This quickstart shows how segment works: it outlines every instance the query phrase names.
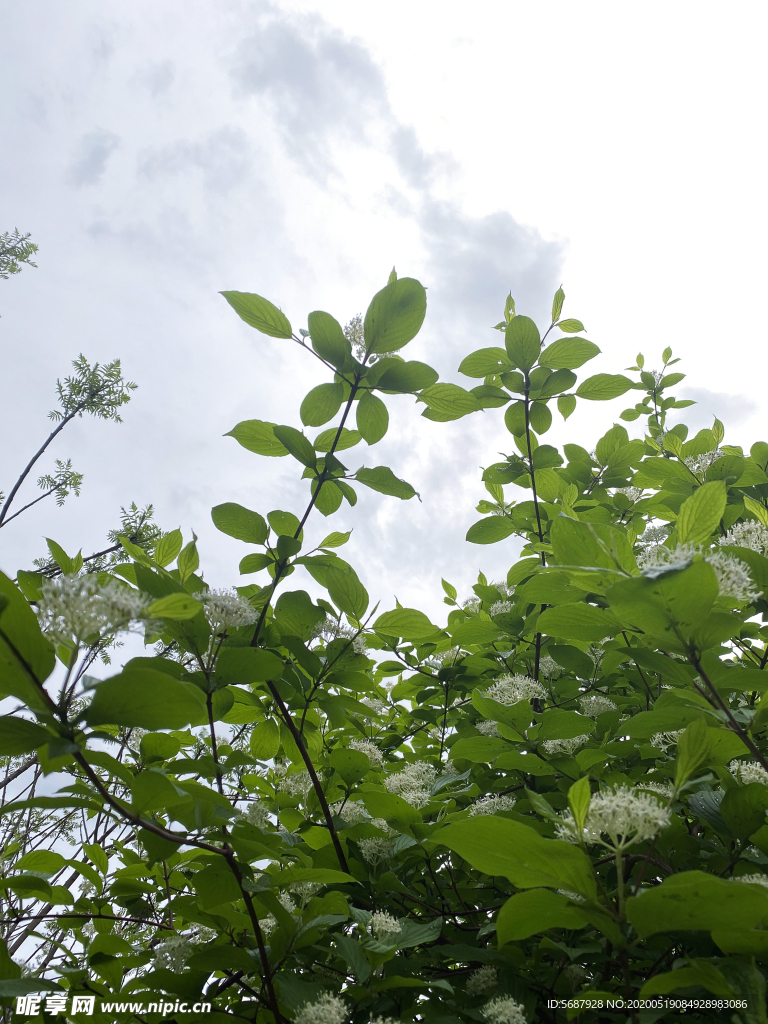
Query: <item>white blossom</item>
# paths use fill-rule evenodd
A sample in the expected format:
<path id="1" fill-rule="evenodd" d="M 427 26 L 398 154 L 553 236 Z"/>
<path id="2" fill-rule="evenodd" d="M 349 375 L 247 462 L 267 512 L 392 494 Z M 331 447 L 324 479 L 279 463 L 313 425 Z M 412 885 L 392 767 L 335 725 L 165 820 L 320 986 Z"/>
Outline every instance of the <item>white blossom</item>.
<path id="1" fill-rule="evenodd" d="M 217 634 L 232 629 L 238 629 L 256 622 L 258 617 L 258 613 L 247 600 L 241 597 L 236 591 L 223 589 L 213 590 L 209 589 L 193 595 L 203 603 L 205 615 L 213 632 Z"/>
<path id="2" fill-rule="evenodd" d="M 717 577 L 719 592 L 722 596 L 730 597 L 738 601 L 754 601 L 763 593 L 756 588 L 751 578 L 748 566 L 734 555 L 721 551 L 709 552 L 699 545 L 679 544 L 673 549 L 661 544 L 649 546 L 636 556 L 639 569 L 645 571 L 690 561 L 696 555 L 703 554 L 704 558 L 712 567 Z"/>
<path id="3" fill-rule="evenodd" d="M 734 546 L 741 547 L 755 551 L 765 556 L 768 555 L 768 528 L 761 523 L 753 520 L 748 520 L 734 525 L 719 542 L 723 546 Z"/>
<path id="4" fill-rule="evenodd" d="M 546 656 L 540 659 L 539 668 L 541 674 L 550 679 L 556 674 L 562 671 L 561 667 L 551 656 Z"/>
<path id="5" fill-rule="evenodd" d="M 323 888 L 323 883 L 304 881 L 306 882 L 297 882 L 291 884 L 291 891 L 301 899 L 302 905 Z"/>
<path id="6" fill-rule="evenodd" d="M 762 765 L 755 761 L 745 761 L 733 760 L 729 765 L 729 770 L 734 777 L 744 784 L 759 783 L 768 786 L 768 773 Z"/>
<path id="7" fill-rule="evenodd" d="M 564 739 L 556 739 L 543 741 L 542 746 L 546 754 L 553 754 L 562 753 L 568 755 L 572 755 L 576 750 L 590 739 L 590 734 L 583 734 L 575 737 Z"/>
<path id="8" fill-rule="evenodd" d="M 637 540 L 640 545 L 661 545 L 669 535 L 670 527 L 666 525 L 658 526 L 647 526 L 641 537 Z"/>
<path id="9" fill-rule="evenodd" d="M 271 823 L 270 813 L 267 807 L 259 797 L 249 802 L 245 817 L 249 823 L 258 827 L 263 828 Z"/>
<path id="10" fill-rule="evenodd" d="M 350 638 L 354 636 L 354 630 L 347 626 L 343 625 L 333 616 L 327 615 L 325 620 L 323 620 L 314 627 L 313 634 L 313 638 L 321 638 L 326 641 L 330 641 L 339 638 Z"/>
<path id="11" fill-rule="evenodd" d="M 391 827 L 384 818 L 379 818 L 375 817 L 370 819 L 370 825 L 385 833 L 389 837 L 397 835 L 397 830 Z"/>
<path id="12" fill-rule="evenodd" d="M 331 805 L 331 809 L 334 814 L 342 819 L 347 824 L 354 825 L 368 820 L 368 814 L 363 804 L 358 801 L 348 801 L 344 803 L 340 801 Z"/>
<path id="13" fill-rule="evenodd" d="M 470 809 L 469 816 L 486 815 L 492 815 L 500 811 L 510 810 L 516 804 L 516 797 L 510 794 L 491 794 L 480 798 L 473 803 Z"/>
<path id="14" fill-rule="evenodd" d="M 653 792 L 666 799 L 671 800 L 675 793 L 675 787 L 670 783 L 663 783 L 651 781 L 649 782 L 641 782 L 637 783 L 637 788 L 646 791 Z"/>
<path id="15" fill-rule="evenodd" d="M 492 617 L 510 612 L 513 606 L 511 602 L 504 600 L 500 600 L 491 605 L 489 612 L 490 616 Z"/>
<path id="16" fill-rule="evenodd" d="M 656 798 L 647 793 L 639 792 L 627 786 L 617 786 L 596 793 L 592 796 L 583 831 L 583 839 L 589 843 L 597 843 L 610 849 L 622 850 L 637 842 L 651 838 L 670 824 L 670 810 L 662 806 Z M 575 843 L 579 837 L 575 822 L 569 810 L 562 814 L 556 830 L 559 837 Z"/>
<path id="17" fill-rule="evenodd" d="M 599 694 L 589 694 L 580 699 L 580 705 L 582 713 L 588 716 L 597 718 L 601 714 L 618 710 L 616 704 L 608 698 Z"/>
<path id="18" fill-rule="evenodd" d="M 312 787 L 312 780 L 307 770 L 300 771 L 285 775 L 280 786 L 281 791 L 291 796 L 298 796 L 305 800 Z"/>
<path id="19" fill-rule="evenodd" d="M 350 748 L 366 755 L 372 767 L 381 767 L 385 761 L 382 753 L 377 746 L 374 741 L 364 738 L 359 739 L 352 739 L 349 744 Z"/>
<path id="20" fill-rule="evenodd" d="M 360 702 L 372 710 L 375 713 L 371 716 L 366 716 L 365 721 L 371 721 L 376 717 L 383 715 L 389 711 L 389 707 L 387 703 L 377 698 L 367 697 Z"/>
<path id="21" fill-rule="evenodd" d="M 476 723 L 475 726 L 479 733 L 485 736 L 497 737 L 500 736 L 497 723 L 483 720 Z"/>
<path id="22" fill-rule="evenodd" d="M 482 1014 L 490 1024 L 526 1024 L 523 1005 L 510 997 L 499 997 L 484 1005 Z"/>
<path id="23" fill-rule="evenodd" d="M 628 486 L 615 489 L 615 494 L 623 494 L 633 503 L 640 499 L 643 493 L 643 489 L 633 486 Z"/>
<path id="24" fill-rule="evenodd" d="M 513 595 L 515 588 L 514 586 L 509 586 L 504 580 L 499 582 L 492 582 L 491 587 L 497 590 L 502 597 L 509 597 Z"/>
<path id="25" fill-rule="evenodd" d="M 402 927 L 397 918 L 385 911 L 375 911 L 372 915 L 370 923 L 372 933 L 379 939 L 402 933 Z"/>
<path id="26" fill-rule="evenodd" d="M 520 674 L 500 676 L 487 690 L 485 694 L 503 705 L 512 705 L 524 700 L 537 699 L 546 699 L 547 692 L 543 685 L 530 677 Z"/>
<path id="27" fill-rule="evenodd" d="M 749 884 L 756 884 L 768 888 L 768 875 L 760 873 L 752 873 L 734 877 L 730 880 L 733 881 Z"/>
<path id="28" fill-rule="evenodd" d="M 348 1018 L 348 1008 L 346 1003 L 338 997 L 329 993 L 323 993 L 316 1001 L 304 1004 L 295 1019 L 295 1024 L 343 1024 Z"/>
<path id="29" fill-rule="evenodd" d="M 417 809 L 423 808 L 430 801 L 431 791 L 438 774 L 437 769 L 426 761 L 416 761 L 407 765 L 400 771 L 388 776 L 385 780 L 385 786 L 388 791 L 400 796 Z"/>
<path id="30" fill-rule="evenodd" d="M 374 866 L 387 861 L 392 856 L 393 845 L 390 839 L 376 837 L 374 838 L 365 838 L 358 840 L 358 845 L 364 860 L 368 863 Z"/>
<path id="31" fill-rule="evenodd" d="M 153 949 L 153 968 L 158 969 L 167 969 L 176 974 L 182 974 L 187 960 L 193 951 L 193 945 L 186 937 L 179 935 L 175 935 L 161 942 Z"/>
<path id="32" fill-rule="evenodd" d="M 697 456 L 692 456 L 688 457 L 683 460 L 685 464 L 695 475 L 700 476 L 704 474 L 716 460 L 722 457 L 725 453 L 718 449 L 716 449 Z"/>
<path id="33" fill-rule="evenodd" d="M 366 652 L 366 640 L 364 635 L 360 634 L 353 639 L 352 645 L 354 652 L 360 655 L 364 655 Z"/>
<path id="34" fill-rule="evenodd" d="M 498 973 L 496 968 L 489 964 L 487 964 L 474 971 L 470 975 L 465 986 L 465 990 L 468 995 L 478 995 L 487 992 L 496 987 L 498 980 Z"/>
<path id="35" fill-rule="evenodd" d="M 463 602 L 462 606 L 466 613 L 476 614 L 480 611 L 481 601 L 479 597 L 475 596 L 467 599 Z"/>
<path id="36" fill-rule="evenodd" d="M 681 729 L 653 734 L 650 739 L 650 745 L 659 749 L 666 754 L 671 747 L 677 743 L 679 738 L 684 730 Z"/>
<path id="37" fill-rule="evenodd" d="M 42 630 L 61 642 L 70 643 L 73 636 L 78 642 L 89 638 L 107 636 L 128 628 L 131 622 L 141 619 L 151 600 L 130 587 L 112 581 L 101 586 L 95 573 L 83 576 L 63 575 L 43 582 L 37 610 Z"/>

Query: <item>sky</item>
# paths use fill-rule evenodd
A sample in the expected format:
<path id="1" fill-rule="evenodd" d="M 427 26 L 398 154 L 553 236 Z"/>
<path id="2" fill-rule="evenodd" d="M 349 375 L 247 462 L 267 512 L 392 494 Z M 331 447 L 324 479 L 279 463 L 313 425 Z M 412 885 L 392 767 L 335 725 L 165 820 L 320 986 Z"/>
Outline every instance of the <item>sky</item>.
<path id="1" fill-rule="evenodd" d="M 589 372 L 622 372 L 642 350 L 650 367 L 670 344 L 688 375 L 680 394 L 698 401 L 684 419 L 698 430 L 717 414 L 726 426 L 726 443 L 747 445 L 765 437 L 761 388 L 768 366 L 763 299 L 767 218 L 764 182 L 765 6 L 757 4 L 581 2 L 373 3 L 297 0 L 135 0 L 130 6 L 107 0 L 0 0 L 0 230 L 29 230 L 39 245 L 38 266 L 0 284 L 0 488 L 6 491 L 48 432 L 56 381 L 81 351 L 92 361 L 121 357 L 126 375 L 139 385 L 120 425 L 85 418 L 70 425 L 38 466 L 41 474 L 63 457 L 85 474 L 83 492 L 60 509 L 45 501 L 0 532 L 0 567 L 11 574 L 44 553 L 47 535 L 71 552 L 99 550 L 124 504 L 153 502 L 161 527 L 197 533 L 206 580 L 219 588 L 253 581 L 236 569 L 247 547 L 215 531 L 209 508 L 233 500 L 258 511 L 303 511 L 308 494 L 292 459 L 260 459 L 224 436 L 240 420 L 255 418 L 298 426 L 301 397 L 327 378 L 321 365 L 292 343 L 264 337 L 242 323 L 217 292 L 227 289 L 258 292 L 280 306 L 298 330 L 313 309 L 325 309 L 343 323 L 364 309 L 394 267 L 428 286 L 425 327 L 403 354 L 433 364 L 442 378 L 473 386 L 456 371 L 465 353 L 501 342 L 493 330 L 510 289 L 520 311 L 546 324 L 553 292 L 564 284 L 567 315 L 580 318 L 602 351 Z M 501 412 L 492 410 L 447 425 L 427 422 L 411 397 L 390 400 L 391 433 L 369 454 L 363 445 L 347 453 L 347 465 L 388 465 L 421 493 L 409 503 L 368 491 L 328 520 L 317 515 L 307 531 L 313 545 L 332 530 L 354 530 L 345 554 L 382 610 L 400 602 L 442 616 L 441 576 L 467 597 L 478 572 L 503 580 L 517 542 L 478 548 L 463 541 L 483 494 L 480 470 L 513 448 Z M 557 420 L 546 440 L 593 445 L 628 402 L 581 403 L 566 426 Z M 295 574 L 291 583 L 315 591 L 312 581 Z"/>

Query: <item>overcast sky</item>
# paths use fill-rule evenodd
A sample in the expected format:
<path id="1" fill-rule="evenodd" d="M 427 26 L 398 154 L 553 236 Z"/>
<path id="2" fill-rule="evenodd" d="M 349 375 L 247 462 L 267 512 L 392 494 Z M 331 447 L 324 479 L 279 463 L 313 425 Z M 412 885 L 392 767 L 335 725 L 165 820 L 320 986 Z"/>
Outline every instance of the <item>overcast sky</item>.
<path id="1" fill-rule="evenodd" d="M 567 314 L 581 318 L 604 354 L 589 367 L 619 373 L 641 349 L 652 366 L 667 343 L 682 357 L 697 428 L 719 414 L 732 444 L 764 438 L 761 394 L 766 373 L 764 125 L 766 8 L 760 4 L 565 2 L 400 2 L 201 0 L 26 0 L 0 0 L 0 230 L 30 230 L 40 246 L 38 267 L 0 284 L 0 488 L 7 490 L 47 432 L 55 380 L 81 351 L 94 361 L 119 357 L 138 388 L 120 426 L 85 419 L 69 426 L 39 471 L 68 456 L 85 476 L 83 494 L 60 510 L 45 501 L 0 533 L 0 565 L 9 572 L 28 566 L 51 535 L 72 552 L 99 549 L 122 504 L 154 502 L 160 526 L 198 533 L 206 577 L 215 587 L 242 583 L 236 568 L 245 546 L 214 531 L 209 507 L 229 499 L 259 510 L 303 510 L 307 496 L 293 460 L 259 459 L 222 435 L 243 418 L 297 424 L 303 393 L 324 379 L 321 367 L 290 343 L 268 339 L 242 324 L 217 293 L 224 288 L 259 292 L 278 304 L 299 329 L 312 309 L 325 309 L 345 323 L 382 287 L 392 266 L 428 286 L 427 325 L 407 351 L 453 380 L 464 353 L 500 341 L 492 330 L 511 288 L 520 311 L 545 321 L 553 291 L 564 282 Z M 348 453 L 349 466 L 386 464 L 421 491 L 421 505 L 367 492 L 328 521 L 317 515 L 309 539 L 354 527 L 348 552 L 375 602 L 417 605 L 439 616 L 441 575 L 467 593 L 479 569 L 502 579 L 515 551 L 513 540 L 491 548 L 470 547 L 462 540 L 483 494 L 479 469 L 513 446 L 497 410 L 446 425 L 428 422 L 410 397 L 391 402 L 391 435 L 369 455 L 363 446 Z M 592 444 L 627 403 L 580 406 L 552 438 Z"/>

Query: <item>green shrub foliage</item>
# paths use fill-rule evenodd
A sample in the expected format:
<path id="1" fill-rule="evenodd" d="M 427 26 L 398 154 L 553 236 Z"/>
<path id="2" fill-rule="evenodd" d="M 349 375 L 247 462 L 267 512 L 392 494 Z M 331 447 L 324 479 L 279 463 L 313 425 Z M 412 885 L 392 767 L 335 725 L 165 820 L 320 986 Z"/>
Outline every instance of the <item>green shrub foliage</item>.
<path id="1" fill-rule="evenodd" d="M 107 999 L 163 993 L 172 1000 L 206 998 L 214 1009 L 194 1019 L 331 1024 L 407 1021 L 510 1023 L 601 1019 L 600 1006 L 625 1006 L 609 1019 L 765 1022 L 765 966 L 768 959 L 768 602 L 768 443 L 727 446 L 720 421 L 694 435 L 668 415 L 689 405 L 671 393 L 682 378 L 667 347 L 658 370 L 646 370 L 642 354 L 626 372 L 589 375 L 585 365 L 600 352 L 577 319 L 564 319 L 561 289 L 545 332 L 507 300 L 497 344 L 469 353 L 459 367 L 473 387 L 441 382 L 433 368 L 404 354 L 426 316 L 425 288 L 394 273 L 366 311 L 345 328 L 326 312 L 314 312 L 296 334 L 280 309 L 256 294 L 223 292 L 232 309 L 270 345 L 298 344 L 318 360 L 318 382 L 301 402 L 301 426 L 250 419 L 234 425 L 228 435 L 255 456 L 286 459 L 308 484 L 305 508 L 253 510 L 227 500 L 211 510 L 215 527 L 243 544 L 241 587 L 219 593 L 205 584 L 195 538 L 173 531 L 142 545 L 123 533 L 124 560 L 85 562 L 52 542 L 47 570 L 0 577 L 0 675 L 7 713 L 0 720 L 0 750 L 6 762 L 0 997 L 62 988 Z M 507 544 L 491 581 L 481 574 L 468 601 L 443 580 L 447 618 L 439 623 L 414 608 L 377 609 L 343 550 L 360 487 L 407 502 L 417 490 L 368 451 L 387 434 L 390 404 L 415 395 L 427 419 L 445 422 L 482 411 L 496 419 L 507 455 L 482 473 L 486 492 L 466 540 L 486 546 L 516 537 L 521 556 L 510 566 Z M 581 401 L 606 401 L 627 393 L 637 401 L 588 449 L 545 442 L 554 414 L 571 417 Z M 148 652 L 100 682 L 87 673 L 124 629 L 143 632 Z M 341 526 L 328 532 L 322 520 L 343 511 Z"/>

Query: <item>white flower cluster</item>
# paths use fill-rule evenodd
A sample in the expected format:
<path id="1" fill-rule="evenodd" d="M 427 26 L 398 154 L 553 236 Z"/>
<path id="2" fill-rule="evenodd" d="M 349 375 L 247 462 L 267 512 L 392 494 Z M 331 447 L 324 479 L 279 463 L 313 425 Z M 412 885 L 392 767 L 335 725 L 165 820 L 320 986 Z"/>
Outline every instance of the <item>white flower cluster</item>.
<path id="1" fill-rule="evenodd" d="M 370 925 L 372 933 L 379 939 L 402 933 L 402 927 L 397 918 L 385 911 L 375 911 L 372 915 Z"/>
<path id="2" fill-rule="evenodd" d="M 667 800 L 671 800 L 675 793 L 675 787 L 670 783 L 651 782 L 642 782 L 637 784 L 638 789 L 655 793 Z"/>
<path id="3" fill-rule="evenodd" d="M 683 460 L 685 464 L 695 475 L 700 476 L 704 474 L 716 460 L 722 457 L 725 453 L 718 449 L 695 456 L 688 457 Z"/>
<path id="4" fill-rule="evenodd" d="M 358 313 L 345 326 L 343 330 L 344 336 L 350 343 L 353 354 L 358 361 L 362 362 L 365 357 L 366 349 L 364 335 L 364 324 L 362 314 Z"/>
<path id="5" fill-rule="evenodd" d="M 763 593 L 755 587 L 747 565 L 735 556 L 722 551 L 704 552 L 701 546 L 686 544 L 679 544 L 673 549 L 662 544 L 649 546 L 637 556 L 637 562 L 641 571 L 680 563 L 691 559 L 694 555 L 704 553 L 705 559 L 714 569 L 717 578 L 720 595 L 739 601 L 754 601 Z"/>
<path id="6" fill-rule="evenodd" d="M 280 791 L 292 796 L 297 796 L 306 799 L 312 787 L 312 780 L 307 770 L 300 771 L 285 775 L 280 786 Z"/>
<path id="7" fill-rule="evenodd" d="M 364 738 L 352 739 L 349 744 L 350 748 L 366 755 L 372 767 L 382 767 L 384 760 L 383 754 L 377 746 L 374 741 Z"/>
<path id="8" fill-rule="evenodd" d="M 389 826 L 389 825 L 384 818 L 370 818 L 370 824 L 377 829 L 385 834 L 386 836 L 391 837 L 397 835 L 397 830 Z"/>
<path id="9" fill-rule="evenodd" d="M 510 997 L 498 997 L 485 1005 L 482 1010 L 482 1014 L 490 1024 L 526 1024 L 523 1005 Z"/>
<path id="10" fill-rule="evenodd" d="M 303 906 L 313 896 L 323 888 L 323 883 L 311 882 L 308 881 L 304 882 L 296 882 L 291 884 L 291 890 L 301 901 Z"/>
<path id="11" fill-rule="evenodd" d="M 368 814 L 363 804 L 358 801 L 348 801 L 344 803 L 340 801 L 331 805 L 331 809 L 334 815 L 338 816 L 346 823 L 350 825 L 354 825 L 368 820 Z"/>
<path id="12" fill-rule="evenodd" d="M 70 643 L 72 637 L 79 641 L 96 637 L 108 636 L 128 628 L 131 622 L 141 619 L 151 600 L 130 587 L 111 582 L 100 586 L 96 574 L 82 576 L 64 575 L 43 582 L 37 610 L 42 630 L 61 642 Z"/>
<path id="13" fill-rule="evenodd" d="M 601 714 L 618 710 L 616 704 L 608 698 L 599 694 L 589 694 L 580 699 L 580 705 L 582 713 L 588 716 L 597 718 Z"/>
<path id="14" fill-rule="evenodd" d="M 386 702 L 377 698 L 367 697 L 360 702 L 370 709 L 374 714 L 371 716 L 366 716 L 365 721 L 373 721 L 375 717 L 378 717 L 389 712 L 389 707 Z"/>
<path id="15" fill-rule="evenodd" d="M 504 600 L 500 600 L 491 605 L 489 613 L 492 618 L 495 616 L 510 612 L 513 606 L 511 602 Z"/>
<path id="16" fill-rule="evenodd" d="M 597 843 L 613 850 L 622 850 L 637 842 L 651 838 L 670 824 L 670 811 L 661 805 L 656 798 L 646 793 L 638 792 L 627 786 L 617 786 L 597 793 L 592 796 L 583 832 L 583 839 L 589 843 Z M 579 838 L 577 827 L 570 811 L 565 811 L 557 828 L 558 837 L 576 843 Z"/>
<path id="17" fill-rule="evenodd" d="M 500 735 L 497 724 L 496 722 L 482 720 L 475 723 L 476 730 L 485 736 L 497 737 Z"/>
<path id="18" fill-rule="evenodd" d="M 314 1002 L 304 1004 L 295 1019 L 295 1024 L 343 1024 L 348 1018 L 348 1008 L 346 1003 L 338 997 L 330 993 L 324 993 Z"/>
<path id="19" fill-rule="evenodd" d="M 503 705 L 512 705 L 525 700 L 536 699 L 546 699 L 547 692 L 543 685 L 530 677 L 520 674 L 500 676 L 487 690 L 485 694 Z"/>
<path id="20" fill-rule="evenodd" d="M 660 526 L 648 526 L 638 540 L 639 543 L 645 546 L 652 545 L 662 545 L 668 536 L 671 528 L 665 524 Z"/>
<path id="21" fill-rule="evenodd" d="M 204 613 L 212 630 L 216 634 L 232 629 L 238 629 L 256 622 L 258 617 L 258 613 L 247 600 L 243 598 L 234 590 L 219 589 L 204 591 L 193 595 L 204 604 Z"/>
<path id="22" fill-rule="evenodd" d="M 175 935 L 161 942 L 153 949 L 153 968 L 158 969 L 166 969 L 175 974 L 182 974 L 186 963 L 193 950 L 193 945 L 186 937 L 179 935 Z"/>
<path id="23" fill-rule="evenodd" d="M 496 968 L 489 964 L 487 964 L 474 971 L 470 975 L 465 986 L 465 990 L 468 995 L 478 995 L 487 992 L 496 987 L 498 980 L 498 973 Z"/>
<path id="24" fill-rule="evenodd" d="M 668 753 L 669 749 L 677 743 L 679 738 L 684 730 L 677 730 L 664 732 L 653 734 L 650 739 L 650 745 L 661 750 L 664 754 Z"/>
<path id="25" fill-rule="evenodd" d="M 267 807 L 261 799 L 257 797 L 248 804 L 245 817 L 249 823 L 262 829 L 271 823 L 270 813 Z"/>
<path id="26" fill-rule="evenodd" d="M 633 503 L 640 499 L 643 493 L 643 489 L 633 486 L 628 486 L 615 489 L 615 494 L 623 494 Z"/>
<path id="27" fill-rule="evenodd" d="M 432 788 L 437 777 L 437 769 L 425 761 L 417 761 L 409 764 L 401 770 L 387 777 L 384 783 L 387 791 L 400 796 L 415 808 L 421 809 L 429 802 Z"/>
<path id="28" fill-rule="evenodd" d="M 366 644 L 364 634 L 356 635 L 357 631 L 343 624 L 329 613 L 326 618 L 315 626 L 312 636 L 316 639 L 321 639 L 327 643 L 337 638 L 352 639 L 352 647 L 356 654 L 366 654 Z"/>
<path id="29" fill-rule="evenodd" d="M 575 737 L 564 739 L 556 739 L 543 741 L 542 746 L 545 752 L 549 754 L 555 754 L 562 753 L 568 755 L 572 755 L 576 750 L 590 739 L 590 734 L 583 734 Z"/>
<path id="30" fill-rule="evenodd" d="M 447 663 L 451 664 L 460 653 L 460 647 L 455 646 L 444 652 L 434 652 L 428 661 L 432 663 L 437 667 L 441 667 Z"/>
<path id="31" fill-rule="evenodd" d="M 476 614 L 480 611 L 481 602 L 480 597 L 475 596 L 465 600 L 462 605 L 463 610 L 470 614 Z"/>
<path id="32" fill-rule="evenodd" d="M 539 668 L 541 674 L 550 679 L 556 674 L 562 671 L 561 667 L 551 656 L 546 656 L 540 659 Z"/>
<path id="33" fill-rule="evenodd" d="M 768 528 L 761 523 L 753 520 L 749 520 L 734 525 L 720 541 L 721 546 L 734 546 L 741 547 L 755 551 L 765 556 L 768 555 Z"/>
<path id="34" fill-rule="evenodd" d="M 352 643 L 352 647 L 355 653 L 359 655 L 364 655 L 367 649 L 365 635 L 361 634 L 355 636 Z"/>
<path id="35" fill-rule="evenodd" d="M 768 888 L 768 875 L 760 873 L 752 873 L 734 877 L 730 880 L 733 881 L 749 884 L 756 884 Z"/>
<path id="36" fill-rule="evenodd" d="M 473 803 L 470 809 L 469 816 L 486 815 L 492 815 L 500 811 L 510 810 L 516 804 L 516 798 L 510 794 L 492 794 L 480 798 Z"/>
<path id="37" fill-rule="evenodd" d="M 358 845 L 364 860 L 369 864 L 373 866 L 386 862 L 392 855 L 393 845 L 391 839 L 380 837 L 366 838 L 358 840 Z"/>
<path id="38" fill-rule="evenodd" d="M 768 786 L 768 773 L 762 765 L 755 761 L 746 761 L 732 760 L 729 765 L 729 770 L 734 777 L 744 784 L 759 783 Z"/>

